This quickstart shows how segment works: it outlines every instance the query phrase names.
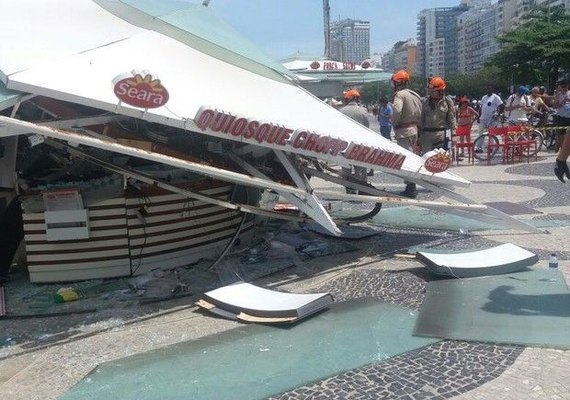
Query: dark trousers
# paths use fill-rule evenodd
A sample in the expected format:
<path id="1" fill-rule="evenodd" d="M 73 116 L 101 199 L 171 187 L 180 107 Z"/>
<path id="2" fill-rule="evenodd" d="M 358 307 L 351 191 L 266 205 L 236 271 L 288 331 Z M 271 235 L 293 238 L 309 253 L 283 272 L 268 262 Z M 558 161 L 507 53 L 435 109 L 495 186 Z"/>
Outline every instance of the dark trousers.
<path id="1" fill-rule="evenodd" d="M 389 140 L 391 140 L 391 136 L 392 128 L 391 126 L 380 126 L 380 132 L 383 137 Z"/>

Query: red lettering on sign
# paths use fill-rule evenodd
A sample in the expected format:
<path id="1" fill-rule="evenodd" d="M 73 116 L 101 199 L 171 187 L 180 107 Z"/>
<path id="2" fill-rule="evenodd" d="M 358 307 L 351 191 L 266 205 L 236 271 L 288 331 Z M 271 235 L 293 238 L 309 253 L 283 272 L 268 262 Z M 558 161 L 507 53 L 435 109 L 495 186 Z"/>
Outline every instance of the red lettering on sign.
<path id="1" fill-rule="evenodd" d="M 268 131 L 269 131 L 271 125 L 267 123 L 262 123 L 256 131 L 255 136 L 255 140 L 259 142 L 260 143 L 264 141 Z"/>
<path id="2" fill-rule="evenodd" d="M 380 150 L 376 148 L 373 148 L 372 150 L 367 156 L 365 160 L 365 162 L 372 164 L 374 164 L 374 162 L 378 155 L 378 153 Z"/>
<path id="3" fill-rule="evenodd" d="M 378 165 L 384 165 L 385 161 L 390 154 L 388 152 L 381 150 L 378 157 L 375 161 L 375 164 Z"/>
<path id="4" fill-rule="evenodd" d="M 247 120 L 244 118 L 238 118 L 232 125 L 230 129 L 230 134 L 234 136 L 241 136 L 243 133 L 247 125 Z"/>
<path id="5" fill-rule="evenodd" d="M 392 167 L 392 168 L 397 169 L 401 169 L 402 166 L 405 159 L 405 156 L 401 155 L 400 154 L 397 161 Z"/>
<path id="6" fill-rule="evenodd" d="M 303 147 L 304 150 L 313 151 L 316 144 L 317 143 L 318 135 L 314 133 L 310 133 Z"/>
<path id="7" fill-rule="evenodd" d="M 286 145 L 293 131 L 292 129 L 284 128 L 281 133 L 279 138 L 276 143 L 283 146 Z"/>
<path id="8" fill-rule="evenodd" d="M 203 131 L 207 128 L 210 123 L 210 122 L 215 116 L 215 112 L 210 109 L 201 107 L 195 118 L 196 123 L 199 129 Z"/>
<path id="9" fill-rule="evenodd" d="M 358 161 L 364 161 L 364 160 L 369 152 L 370 152 L 371 148 L 367 146 L 362 146 L 361 150 L 358 155 L 356 159 Z"/>
<path id="10" fill-rule="evenodd" d="M 225 124 L 224 125 L 221 130 L 221 132 L 226 133 L 228 133 L 230 129 L 231 125 L 232 125 L 236 118 L 236 116 L 230 114 L 227 119 Z"/>
<path id="11" fill-rule="evenodd" d="M 278 126 L 272 126 L 267 136 L 266 141 L 268 143 L 274 143 L 278 140 L 282 127 Z"/>
<path id="12" fill-rule="evenodd" d="M 226 124 L 229 118 L 229 114 L 220 113 L 216 113 L 216 114 L 213 119 L 209 126 L 209 127 L 212 131 L 217 132 L 221 131 Z"/>
<path id="13" fill-rule="evenodd" d="M 253 120 L 249 122 L 247 126 L 247 129 L 243 135 L 244 138 L 248 139 L 252 138 L 255 134 L 256 131 L 259 126 L 259 122 L 254 120 Z"/>
<path id="14" fill-rule="evenodd" d="M 349 143 L 343 140 L 300 129 L 293 130 L 281 125 L 256 120 L 205 107 L 201 107 L 195 117 L 195 122 L 198 128 L 203 131 L 207 129 L 218 132 L 228 133 L 232 136 L 269 144 L 276 146 L 292 146 L 293 148 L 315 153 L 336 155 L 343 154 L 346 159 L 378 165 L 390 168 L 401 168 L 406 156 L 385 151 L 375 147 L 367 146 L 353 142 Z"/>
<path id="15" fill-rule="evenodd" d="M 449 165 L 449 161 L 442 161 L 432 158 L 430 158 L 425 161 L 424 165 L 426 169 L 430 172 L 435 173 L 439 173 L 444 171 L 448 169 Z"/>
<path id="16" fill-rule="evenodd" d="M 330 149 L 331 154 L 336 156 L 338 154 L 346 149 L 348 145 L 348 142 L 338 139 L 333 139 L 331 145 L 331 151 Z"/>
<path id="17" fill-rule="evenodd" d="M 316 145 L 314 149 L 317 153 L 326 153 L 328 150 L 329 143 L 331 138 L 327 136 L 321 136 L 317 141 Z"/>
<path id="18" fill-rule="evenodd" d="M 348 159 L 355 160 L 358 155 L 360 151 L 361 147 L 361 145 L 357 144 L 353 142 L 354 143 L 351 143 L 347 150 L 347 154 L 344 156 Z"/>
<path id="19" fill-rule="evenodd" d="M 308 135 L 309 134 L 305 131 L 300 129 L 296 130 L 295 130 L 292 136 L 292 142 L 293 140 L 292 147 L 296 149 L 301 148 Z"/>

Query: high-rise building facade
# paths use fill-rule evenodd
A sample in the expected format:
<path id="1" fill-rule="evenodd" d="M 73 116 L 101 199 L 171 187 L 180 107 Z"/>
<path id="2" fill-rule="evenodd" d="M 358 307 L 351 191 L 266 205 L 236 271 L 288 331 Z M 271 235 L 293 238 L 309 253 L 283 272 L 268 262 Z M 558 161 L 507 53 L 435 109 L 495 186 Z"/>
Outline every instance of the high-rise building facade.
<path id="1" fill-rule="evenodd" d="M 458 71 L 458 46 L 457 17 L 469 9 L 467 4 L 463 3 L 456 7 L 451 7 L 428 9 L 423 10 L 419 13 L 418 18 L 417 30 L 418 36 L 418 71 L 422 76 L 427 77 L 436 75 L 445 76 L 455 75 Z"/>
<path id="2" fill-rule="evenodd" d="M 500 50 L 500 44 L 496 38 L 514 29 L 523 22 L 525 16 L 533 6 L 565 6 L 566 12 L 570 13 L 570 0 L 462 0 L 458 7 L 424 9 L 418 15 L 417 29 L 418 61 L 416 68 L 417 74 L 424 77 L 439 75 L 444 77 L 453 75 L 457 73 L 466 74 L 472 74 L 481 70 L 488 59 Z"/>
<path id="3" fill-rule="evenodd" d="M 402 69 L 406 69 L 413 75 L 415 75 L 415 69 L 417 61 L 417 44 L 415 39 L 409 39 L 406 41 L 401 41 L 396 43 L 383 57 L 382 68 L 388 71 L 394 71 Z"/>
<path id="4" fill-rule="evenodd" d="M 359 64 L 370 57 L 370 22 L 366 21 L 347 19 L 331 23 L 331 58 L 336 61 L 357 63 Z"/>
<path id="5" fill-rule="evenodd" d="M 515 28 L 520 24 L 533 5 L 544 6 L 563 6 L 570 11 L 570 0 L 535 0 L 530 2 L 526 0 L 499 0 L 495 3 L 479 4 L 458 17 L 458 45 L 459 73 L 466 74 L 473 74 L 483 69 L 485 62 L 501 49 L 497 37 Z"/>
<path id="6" fill-rule="evenodd" d="M 498 7 L 489 3 L 488 5 L 474 7 L 468 11 L 458 16 L 458 72 L 462 74 L 472 74 L 481 70 L 488 59 L 499 50 L 499 44 L 497 40 L 497 36 L 500 31 L 500 22 L 498 14 Z"/>

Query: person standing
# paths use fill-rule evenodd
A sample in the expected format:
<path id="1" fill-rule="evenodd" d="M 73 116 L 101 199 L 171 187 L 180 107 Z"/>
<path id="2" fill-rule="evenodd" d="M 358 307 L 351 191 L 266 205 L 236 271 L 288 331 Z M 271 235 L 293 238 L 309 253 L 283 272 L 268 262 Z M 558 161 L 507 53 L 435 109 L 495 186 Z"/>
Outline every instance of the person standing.
<path id="1" fill-rule="evenodd" d="M 450 129 L 453 138 L 456 127 L 456 114 L 454 102 L 445 95 L 446 83 L 442 78 L 437 76 L 430 79 L 428 86 L 428 97 L 422 101 L 422 116 L 421 131 L 419 139 L 423 155 L 437 148 L 443 148 L 445 144 L 446 134 L 446 130 Z"/>
<path id="2" fill-rule="evenodd" d="M 462 96 L 459 101 L 459 107 L 457 111 L 457 126 L 464 126 L 468 125 L 470 127 L 472 126 L 473 122 L 479 118 L 479 114 L 476 109 L 469 105 L 469 100 L 466 96 Z"/>
<path id="3" fill-rule="evenodd" d="M 536 86 L 531 89 L 530 93 L 530 97 L 532 110 L 532 117 L 537 118 L 539 126 L 543 126 L 547 124 L 549 112 L 551 111 L 541 96 L 539 87 Z"/>
<path id="4" fill-rule="evenodd" d="M 494 93 L 492 85 L 486 85 L 486 93 L 481 99 L 480 117 L 477 120 L 477 121 L 483 129 L 487 129 L 492 121 L 493 115 L 496 111 L 501 111 L 503 105 L 503 101 L 498 95 Z"/>
<path id="5" fill-rule="evenodd" d="M 385 95 L 380 100 L 380 106 L 378 110 L 378 120 L 380 128 L 380 132 L 383 137 L 391 141 L 393 109 Z"/>
<path id="6" fill-rule="evenodd" d="M 528 122 L 527 114 L 533 111 L 531 105 L 531 101 L 529 95 L 529 90 L 526 86 L 520 85 L 517 91 L 510 96 L 509 97 L 506 102 L 505 109 L 508 113 L 507 115 L 509 120 L 524 123 Z"/>
<path id="7" fill-rule="evenodd" d="M 420 96 L 414 91 L 407 88 L 410 78 L 408 72 L 404 70 L 399 70 L 392 75 L 391 80 L 393 86 L 394 94 L 392 105 L 393 111 L 392 122 L 396 141 L 398 145 L 410 151 L 414 152 L 418 137 L 418 130 L 421 120 L 422 105 Z M 400 195 L 412 198 L 417 197 L 416 183 L 405 181 L 406 187 Z"/>
<path id="8" fill-rule="evenodd" d="M 556 161 L 554 172 L 556 176 L 560 181 L 565 182 L 564 176 L 570 180 L 570 171 L 567 162 L 570 155 L 570 93 L 568 80 L 562 79 L 557 82 L 557 90 L 554 96 L 553 105 L 556 109 L 556 113 L 554 116 L 554 124 L 559 127 L 565 127 L 565 129 L 560 132 L 560 149 Z"/>
<path id="9" fill-rule="evenodd" d="M 466 96 L 462 96 L 459 101 L 459 107 L 457 111 L 457 131 L 459 143 L 464 143 L 467 136 L 470 140 L 471 130 L 473 122 L 479 118 L 479 114 L 476 109 L 475 109 L 469 105 L 469 100 Z M 463 151 L 458 157 L 463 157 L 464 157 Z M 461 160 L 460 158 L 457 160 Z"/>
<path id="10" fill-rule="evenodd" d="M 339 111 L 362 125 L 368 128 L 369 126 L 368 112 L 364 107 L 360 106 L 360 94 L 358 90 L 354 89 L 349 90 L 344 92 L 344 99 L 345 105 L 339 109 Z M 352 168 L 348 167 L 342 167 L 343 175 L 349 180 L 355 179 L 356 181 L 367 182 L 367 169 L 364 167 L 354 166 L 354 176 L 352 173 Z M 354 190 L 347 188 L 347 193 L 355 193 Z"/>
<path id="11" fill-rule="evenodd" d="M 339 111 L 354 120 L 358 122 L 366 127 L 369 127 L 368 113 L 366 109 L 360 105 L 360 94 L 358 90 L 354 89 L 350 89 L 344 93 L 344 101 L 345 105 L 340 108 Z"/>

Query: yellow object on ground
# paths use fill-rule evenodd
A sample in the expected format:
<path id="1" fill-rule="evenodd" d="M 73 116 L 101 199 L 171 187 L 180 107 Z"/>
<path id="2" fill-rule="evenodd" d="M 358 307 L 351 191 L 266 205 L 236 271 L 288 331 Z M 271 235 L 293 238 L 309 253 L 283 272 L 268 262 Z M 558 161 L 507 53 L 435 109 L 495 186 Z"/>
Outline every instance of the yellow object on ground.
<path id="1" fill-rule="evenodd" d="M 54 299 L 55 303 L 59 303 L 75 301 L 79 299 L 81 297 L 79 293 L 74 289 L 70 287 L 66 287 L 68 288 L 62 288 L 58 290 L 54 296 Z"/>

